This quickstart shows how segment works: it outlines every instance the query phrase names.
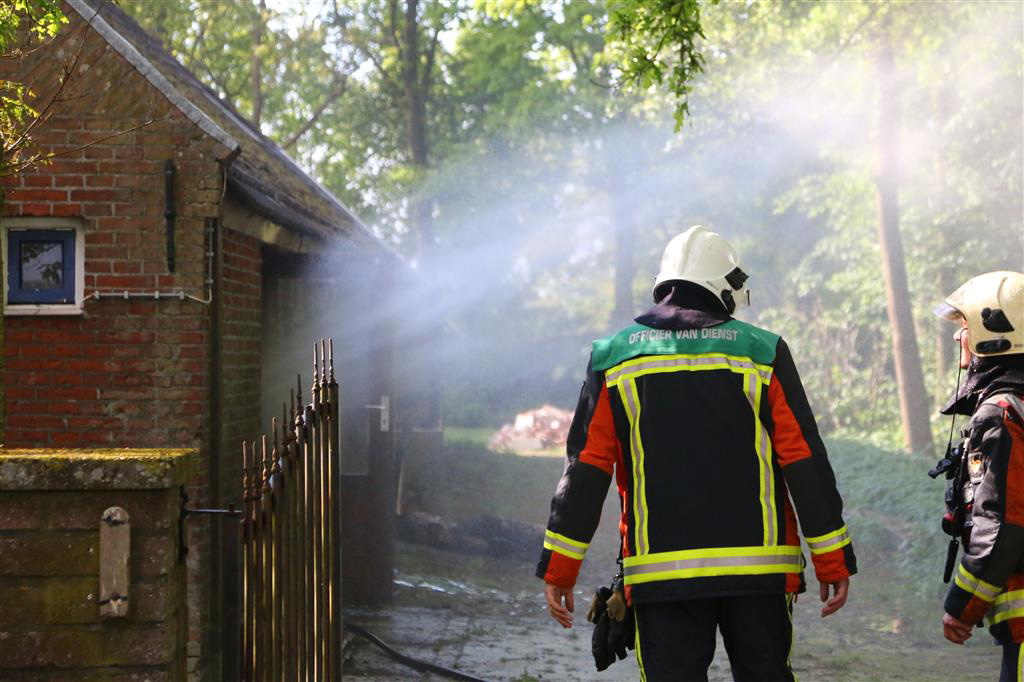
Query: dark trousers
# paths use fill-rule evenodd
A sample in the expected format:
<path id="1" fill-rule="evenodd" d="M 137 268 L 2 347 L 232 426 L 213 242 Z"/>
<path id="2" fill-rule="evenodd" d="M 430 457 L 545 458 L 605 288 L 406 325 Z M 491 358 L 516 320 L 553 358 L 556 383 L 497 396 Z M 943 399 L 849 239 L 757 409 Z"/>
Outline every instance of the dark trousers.
<path id="1" fill-rule="evenodd" d="M 1010 643 L 1002 645 L 1003 653 L 1001 670 L 999 682 L 1018 682 L 1022 681 L 1020 653 L 1021 655 L 1021 643 Z"/>
<path id="2" fill-rule="evenodd" d="M 707 670 L 713 659 L 716 643 L 716 629 L 720 629 L 729 658 L 733 677 L 736 682 L 796 682 L 789 661 L 792 643 L 792 610 L 791 595 L 735 596 L 638 605 L 635 609 L 637 624 L 637 658 L 644 682 L 707 682 Z"/>

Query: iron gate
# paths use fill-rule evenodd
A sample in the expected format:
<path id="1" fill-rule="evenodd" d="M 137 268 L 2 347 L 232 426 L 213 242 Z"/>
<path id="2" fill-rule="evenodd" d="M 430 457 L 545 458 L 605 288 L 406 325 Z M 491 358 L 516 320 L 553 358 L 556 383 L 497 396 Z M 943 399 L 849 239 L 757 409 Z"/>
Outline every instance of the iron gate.
<path id="1" fill-rule="evenodd" d="M 338 385 L 335 380 L 333 342 L 322 340 L 314 346 L 311 402 L 303 404 L 301 375 L 280 420 L 273 419 L 272 434 L 242 445 L 244 510 L 240 529 L 242 580 L 241 675 L 246 682 L 305 682 L 340 681 L 342 629 L 341 592 L 339 405 Z"/>

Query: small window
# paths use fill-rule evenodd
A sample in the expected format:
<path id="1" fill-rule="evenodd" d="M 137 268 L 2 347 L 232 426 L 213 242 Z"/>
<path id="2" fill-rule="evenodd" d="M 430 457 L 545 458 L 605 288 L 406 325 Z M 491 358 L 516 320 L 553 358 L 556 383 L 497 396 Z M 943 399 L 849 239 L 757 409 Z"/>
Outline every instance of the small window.
<path id="1" fill-rule="evenodd" d="M 5 286 L 4 313 L 9 314 L 67 314 L 80 312 L 83 286 L 81 229 L 67 224 L 54 225 L 52 220 L 43 223 L 43 219 L 4 219 Z"/>

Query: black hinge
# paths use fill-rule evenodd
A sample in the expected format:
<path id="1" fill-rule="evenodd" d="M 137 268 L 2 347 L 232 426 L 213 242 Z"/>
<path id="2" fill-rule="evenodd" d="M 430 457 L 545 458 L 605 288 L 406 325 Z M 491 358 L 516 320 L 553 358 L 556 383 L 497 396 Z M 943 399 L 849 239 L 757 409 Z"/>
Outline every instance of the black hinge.
<path id="1" fill-rule="evenodd" d="M 218 516 L 241 516 L 243 512 L 235 509 L 235 504 L 230 504 L 227 509 L 189 509 L 187 505 L 189 498 L 185 490 L 184 485 L 180 489 L 179 534 L 179 562 L 184 561 L 188 553 L 189 549 L 186 543 L 185 520 L 188 515 L 204 514 Z"/>

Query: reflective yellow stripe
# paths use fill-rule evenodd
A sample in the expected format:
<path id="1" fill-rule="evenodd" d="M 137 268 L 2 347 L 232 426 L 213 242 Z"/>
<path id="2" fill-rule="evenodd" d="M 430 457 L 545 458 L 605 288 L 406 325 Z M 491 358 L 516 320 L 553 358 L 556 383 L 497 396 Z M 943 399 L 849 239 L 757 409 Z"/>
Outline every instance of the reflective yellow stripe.
<path id="1" fill-rule="evenodd" d="M 635 522 L 634 535 L 634 546 L 638 555 L 646 554 L 649 546 L 648 523 L 648 511 L 646 499 L 646 486 L 644 472 L 644 451 L 640 431 L 640 413 L 641 409 L 635 380 L 627 380 L 619 389 L 630 425 L 630 449 L 633 468 L 633 510 Z"/>
<path id="2" fill-rule="evenodd" d="M 964 568 L 962 562 L 955 578 L 955 584 L 965 591 L 982 599 L 991 602 L 995 600 L 1000 592 L 1000 588 L 977 578 Z"/>
<path id="3" fill-rule="evenodd" d="M 769 384 L 773 371 L 772 366 L 755 363 L 748 357 L 730 355 L 719 353 L 706 353 L 704 354 L 687 354 L 651 356 L 647 355 L 625 361 L 607 370 L 606 381 L 608 386 L 617 386 L 622 380 L 632 379 L 645 374 L 688 370 L 692 371 L 724 369 L 741 373 L 749 372 L 757 376 L 763 384 Z"/>
<path id="4" fill-rule="evenodd" d="M 809 537 L 804 537 L 812 554 L 821 554 L 836 550 L 851 543 L 851 539 L 847 527 L 844 525 L 837 530 L 821 536 Z"/>
<path id="5" fill-rule="evenodd" d="M 751 405 L 755 422 L 754 446 L 759 468 L 759 501 L 762 511 L 763 541 L 766 546 L 773 546 L 778 542 L 777 513 L 771 439 L 765 426 L 760 419 L 760 404 L 762 387 L 770 382 L 773 370 L 770 366 L 756 363 L 747 357 L 711 353 L 691 355 L 643 356 L 625 361 L 609 369 L 606 374 L 606 385 L 618 388 L 630 423 L 630 439 L 634 485 L 635 548 L 638 555 L 646 554 L 649 547 L 648 520 L 644 472 L 644 453 L 639 425 L 641 408 L 635 378 L 646 374 L 684 371 L 726 369 L 744 375 L 744 391 Z"/>
<path id="6" fill-rule="evenodd" d="M 802 569 L 802 558 L 799 547 L 784 545 L 769 547 L 758 546 L 752 547 L 715 548 L 656 553 L 643 556 L 625 557 L 623 561 L 623 572 L 626 585 L 664 580 L 731 575 L 750 575 L 784 573 L 799 573 Z"/>
<path id="7" fill-rule="evenodd" d="M 641 643 L 640 621 L 636 607 L 633 611 L 635 622 L 635 650 L 637 662 L 641 676 L 641 682 L 646 682 L 646 676 L 644 666 Z"/>
<path id="8" fill-rule="evenodd" d="M 1015 590 L 1001 593 L 996 599 L 990 615 L 990 624 L 997 624 L 1012 618 L 1024 617 L 1024 590 Z M 959 576 L 957 576 L 958 580 L 959 585 Z"/>
<path id="9" fill-rule="evenodd" d="M 1024 600 L 1024 589 L 1020 590 L 1016 590 L 1001 592 L 995 600 L 995 604 L 998 609 L 999 605 L 1018 600 Z"/>
<path id="10" fill-rule="evenodd" d="M 991 619 L 991 624 L 998 624 L 1003 622 L 1012 618 L 1019 618 L 1024 617 L 1024 602 L 1020 602 L 1021 606 L 1018 608 L 1004 610 L 994 614 Z"/>
<path id="11" fill-rule="evenodd" d="M 770 439 L 760 417 L 761 382 L 753 379 L 754 374 L 744 373 L 744 390 L 752 407 L 755 423 L 755 441 L 754 445 L 759 467 L 759 500 L 762 510 L 762 518 L 764 534 L 764 545 L 771 546 L 777 544 L 776 515 L 776 509 L 774 489 L 774 471 L 772 466 Z"/>
<path id="12" fill-rule="evenodd" d="M 590 543 L 584 543 L 553 532 L 546 529 L 543 546 L 547 549 L 564 555 L 574 559 L 582 560 Z"/>
<path id="13" fill-rule="evenodd" d="M 793 624 L 793 600 L 794 594 L 791 592 L 785 592 L 785 611 L 786 615 L 790 616 L 790 650 L 785 652 L 785 666 L 793 677 L 793 682 L 801 682 L 797 675 L 793 670 L 793 644 L 797 638 L 796 629 Z"/>
<path id="14" fill-rule="evenodd" d="M 844 525 L 836 530 L 820 536 L 805 536 L 805 539 L 809 542 L 820 543 L 847 533 L 847 527 Z"/>
<path id="15" fill-rule="evenodd" d="M 800 557 L 801 551 L 799 547 L 794 545 L 781 545 L 772 547 L 758 546 L 734 547 L 717 547 L 654 553 L 643 556 L 632 556 L 623 558 L 624 567 L 653 564 L 666 561 L 707 558 L 740 558 L 781 555 Z"/>

